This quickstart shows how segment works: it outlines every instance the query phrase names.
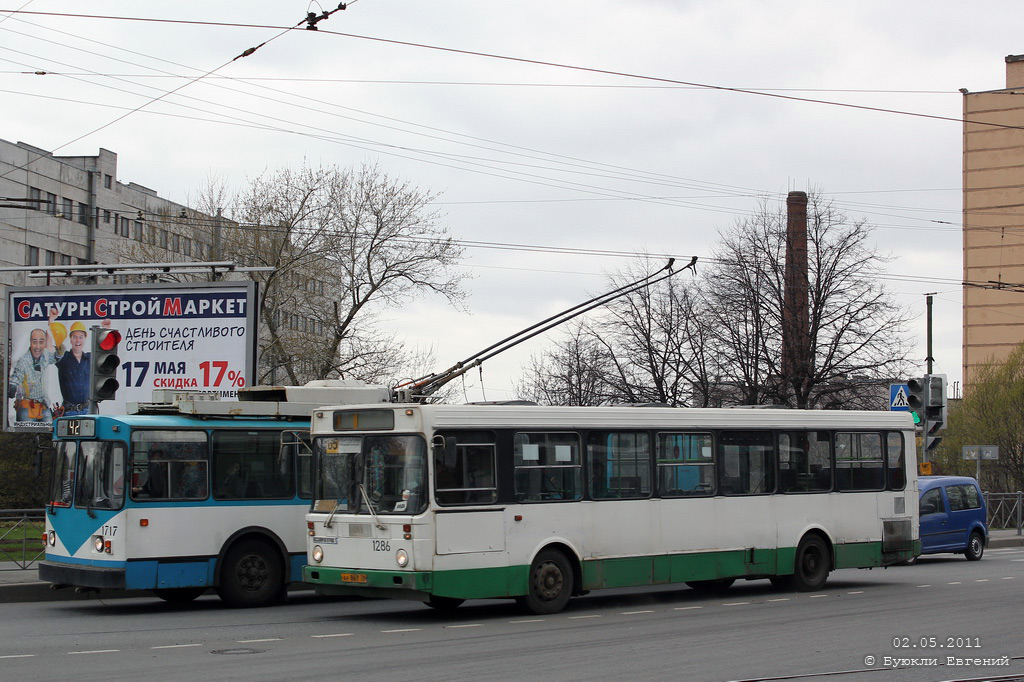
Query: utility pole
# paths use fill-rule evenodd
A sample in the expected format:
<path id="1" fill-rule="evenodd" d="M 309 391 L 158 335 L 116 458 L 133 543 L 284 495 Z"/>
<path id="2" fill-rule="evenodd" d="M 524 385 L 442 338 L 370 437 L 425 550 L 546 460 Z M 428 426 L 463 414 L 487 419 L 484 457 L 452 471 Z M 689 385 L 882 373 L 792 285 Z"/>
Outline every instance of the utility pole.
<path id="1" fill-rule="evenodd" d="M 933 309 L 933 292 L 926 294 L 926 344 L 927 348 L 926 353 L 927 374 L 932 374 L 933 368 L 933 338 L 932 334 L 933 326 L 933 319 L 932 315 Z"/>

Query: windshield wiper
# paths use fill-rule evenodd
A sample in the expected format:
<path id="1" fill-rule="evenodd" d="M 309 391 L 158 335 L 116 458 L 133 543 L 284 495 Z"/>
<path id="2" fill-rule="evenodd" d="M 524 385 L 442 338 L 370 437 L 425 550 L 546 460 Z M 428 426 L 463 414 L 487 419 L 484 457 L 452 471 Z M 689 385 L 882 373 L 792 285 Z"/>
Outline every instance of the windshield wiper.
<path id="1" fill-rule="evenodd" d="M 376 527 L 381 530 L 386 530 L 386 527 L 380 520 L 371 501 L 370 501 L 363 483 L 359 483 L 358 486 L 360 492 L 370 512 Z"/>
<path id="2" fill-rule="evenodd" d="M 340 499 L 336 499 L 335 504 L 324 523 L 324 527 L 328 528 L 332 527 L 332 521 L 337 511 L 340 506 Z"/>

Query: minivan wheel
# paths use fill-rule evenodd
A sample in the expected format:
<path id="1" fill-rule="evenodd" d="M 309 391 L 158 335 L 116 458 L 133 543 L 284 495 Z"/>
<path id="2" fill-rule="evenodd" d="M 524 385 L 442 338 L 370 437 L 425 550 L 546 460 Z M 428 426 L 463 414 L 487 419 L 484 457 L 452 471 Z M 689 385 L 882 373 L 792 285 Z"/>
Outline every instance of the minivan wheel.
<path id="1" fill-rule="evenodd" d="M 972 561 L 977 561 L 982 558 L 984 551 L 984 540 L 982 536 L 979 532 L 973 532 L 969 539 L 965 553 L 967 560 Z"/>

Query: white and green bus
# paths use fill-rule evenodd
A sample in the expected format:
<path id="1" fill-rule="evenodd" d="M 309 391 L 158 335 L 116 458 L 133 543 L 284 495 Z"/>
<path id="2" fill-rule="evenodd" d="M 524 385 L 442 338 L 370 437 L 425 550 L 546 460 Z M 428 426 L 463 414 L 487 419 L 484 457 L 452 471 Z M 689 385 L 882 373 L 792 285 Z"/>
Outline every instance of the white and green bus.
<path id="1" fill-rule="evenodd" d="M 313 412 L 314 500 L 307 518 L 308 554 L 303 576 L 320 594 L 407 598 L 446 610 L 474 598 L 514 598 L 535 614 L 560 612 L 572 596 L 603 588 L 683 583 L 699 589 L 725 589 L 737 579 L 769 579 L 778 586 L 804 591 L 821 589 L 832 569 L 882 567 L 919 555 L 914 425 L 906 413 L 764 409 L 678 409 L 655 407 L 549 407 L 514 405 L 398 405 L 324 407 Z"/>

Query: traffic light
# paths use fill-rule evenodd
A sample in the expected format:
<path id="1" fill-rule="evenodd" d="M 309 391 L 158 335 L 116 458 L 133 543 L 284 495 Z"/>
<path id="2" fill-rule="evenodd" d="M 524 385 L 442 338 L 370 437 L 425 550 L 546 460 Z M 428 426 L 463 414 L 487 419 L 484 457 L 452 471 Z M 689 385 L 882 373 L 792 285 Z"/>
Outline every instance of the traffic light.
<path id="1" fill-rule="evenodd" d="M 908 391 L 908 402 L 913 420 L 915 425 L 920 425 L 924 421 L 925 409 L 927 402 L 928 376 L 920 378 L 912 378 L 907 381 Z"/>
<path id="2" fill-rule="evenodd" d="M 926 376 L 925 414 L 924 432 L 925 442 L 925 451 L 929 452 L 935 449 L 943 438 L 938 433 L 945 428 L 947 416 L 947 404 L 946 400 L 947 390 L 947 377 L 943 374 L 934 374 Z"/>
<path id="3" fill-rule="evenodd" d="M 117 354 L 118 346 L 121 340 L 121 333 L 115 330 L 92 326 L 90 365 L 89 394 L 89 400 L 93 402 L 113 399 L 120 384 L 116 378 L 118 369 L 121 363 Z"/>

